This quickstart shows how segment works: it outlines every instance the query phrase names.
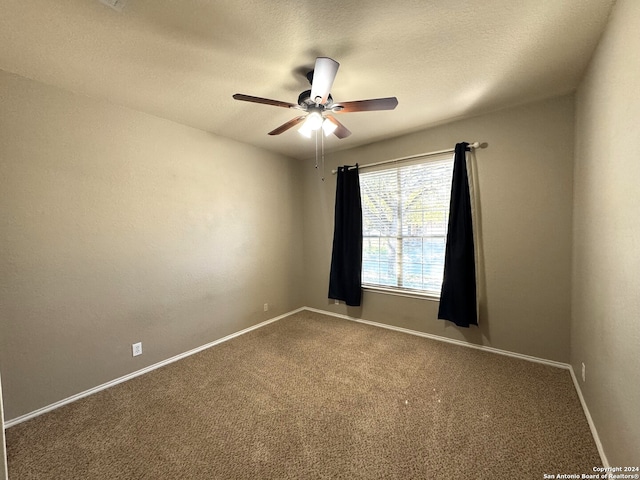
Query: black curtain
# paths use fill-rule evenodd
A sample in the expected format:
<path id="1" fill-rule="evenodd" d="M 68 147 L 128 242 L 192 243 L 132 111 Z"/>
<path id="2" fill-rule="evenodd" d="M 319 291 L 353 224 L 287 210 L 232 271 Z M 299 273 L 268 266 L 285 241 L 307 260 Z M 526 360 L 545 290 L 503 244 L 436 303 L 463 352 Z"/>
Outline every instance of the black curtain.
<path id="1" fill-rule="evenodd" d="M 475 253 L 473 233 L 473 223 L 465 152 L 469 150 L 468 143 L 463 142 L 456 144 L 455 151 L 453 175 L 447 238 L 445 256 L 444 275 L 439 305 L 438 318 L 448 320 L 462 327 L 467 327 L 471 324 L 477 324 Z"/>
<path id="2" fill-rule="evenodd" d="M 362 213 L 358 165 L 354 167 L 347 166 L 339 167 L 337 173 L 337 182 L 335 208 L 334 233 L 328 298 L 345 301 L 348 306 L 359 306 L 361 302 L 362 236 Z"/>

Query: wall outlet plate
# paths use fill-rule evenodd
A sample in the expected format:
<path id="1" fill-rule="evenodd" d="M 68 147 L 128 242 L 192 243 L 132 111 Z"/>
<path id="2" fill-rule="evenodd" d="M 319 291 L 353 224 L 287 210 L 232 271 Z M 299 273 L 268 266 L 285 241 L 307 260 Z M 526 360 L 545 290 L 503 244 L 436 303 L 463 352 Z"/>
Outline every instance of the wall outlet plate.
<path id="1" fill-rule="evenodd" d="M 125 5 L 125 0 L 99 0 L 99 2 L 117 11 L 118 12 L 122 12 L 123 9 Z"/>
<path id="2" fill-rule="evenodd" d="M 264 303 L 264 308 L 263 306 L 264 312 L 267 312 L 269 310 L 269 306 L 268 303 Z"/>
<path id="3" fill-rule="evenodd" d="M 140 342 L 132 344 L 132 354 L 133 356 L 137 356 L 142 354 L 142 344 L 143 343 Z"/>

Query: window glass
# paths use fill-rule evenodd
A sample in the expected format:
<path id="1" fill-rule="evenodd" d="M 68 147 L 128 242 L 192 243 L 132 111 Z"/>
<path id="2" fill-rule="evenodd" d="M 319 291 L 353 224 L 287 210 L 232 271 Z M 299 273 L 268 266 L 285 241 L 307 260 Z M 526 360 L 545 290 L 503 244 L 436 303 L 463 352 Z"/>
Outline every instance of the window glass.
<path id="1" fill-rule="evenodd" d="M 360 173 L 360 180 L 363 214 L 363 284 L 401 290 L 414 291 L 439 296 L 442 282 L 453 164 L 453 157 L 449 154 L 444 157 L 425 159 L 418 163 Z"/>

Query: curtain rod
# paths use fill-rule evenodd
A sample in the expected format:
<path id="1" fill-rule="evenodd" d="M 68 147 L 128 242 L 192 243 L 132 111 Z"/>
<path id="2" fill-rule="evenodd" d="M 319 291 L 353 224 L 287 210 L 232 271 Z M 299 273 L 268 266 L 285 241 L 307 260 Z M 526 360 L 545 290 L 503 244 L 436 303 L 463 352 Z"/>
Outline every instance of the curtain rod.
<path id="1" fill-rule="evenodd" d="M 455 150 L 455 148 L 446 149 L 437 151 L 429 152 L 388 160 L 362 165 L 359 166 L 360 169 L 372 167 L 385 164 L 397 162 L 410 160 L 423 157 L 433 156 L 446 153 L 453 153 Z M 474 149 L 479 148 L 486 148 L 487 144 L 485 143 L 473 142 L 468 145 L 468 148 Z M 332 174 L 336 174 L 338 170 L 332 170 Z M 347 169 L 352 169 L 356 166 L 351 166 Z"/>

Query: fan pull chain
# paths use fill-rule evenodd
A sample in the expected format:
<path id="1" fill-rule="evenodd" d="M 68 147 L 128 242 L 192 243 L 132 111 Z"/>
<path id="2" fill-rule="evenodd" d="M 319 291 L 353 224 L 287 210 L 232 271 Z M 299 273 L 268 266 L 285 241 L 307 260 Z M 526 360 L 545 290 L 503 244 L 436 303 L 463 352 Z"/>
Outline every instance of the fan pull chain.
<path id="1" fill-rule="evenodd" d="M 315 168 L 318 169 L 318 132 L 316 129 L 315 134 Z"/>
<path id="2" fill-rule="evenodd" d="M 325 167 L 324 148 L 324 134 L 320 134 L 321 140 L 321 154 L 322 172 L 322 176 L 321 178 L 324 183 L 325 179 Z"/>

